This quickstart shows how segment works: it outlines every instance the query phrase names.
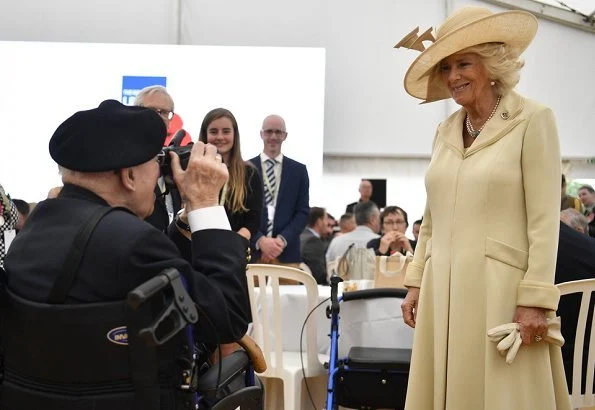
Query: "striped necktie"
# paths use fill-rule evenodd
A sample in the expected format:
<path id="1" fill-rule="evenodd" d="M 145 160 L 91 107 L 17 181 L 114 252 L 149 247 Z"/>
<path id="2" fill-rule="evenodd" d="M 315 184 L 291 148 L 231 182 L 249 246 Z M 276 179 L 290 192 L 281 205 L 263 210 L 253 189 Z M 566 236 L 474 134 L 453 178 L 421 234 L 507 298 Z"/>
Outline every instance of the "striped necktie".
<path id="1" fill-rule="evenodd" d="M 274 206 L 274 197 L 276 190 L 276 183 L 275 166 L 277 161 L 273 159 L 267 159 L 265 162 L 266 168 L 265 172 L 266 174 L 266 178 L 268 183 L 265 184 L 265 203 L 267 206 Z M 267 236 L 271 237 L 273 230 L 273 221 L 269 215 L 269 219 L 267 223 Z"/>

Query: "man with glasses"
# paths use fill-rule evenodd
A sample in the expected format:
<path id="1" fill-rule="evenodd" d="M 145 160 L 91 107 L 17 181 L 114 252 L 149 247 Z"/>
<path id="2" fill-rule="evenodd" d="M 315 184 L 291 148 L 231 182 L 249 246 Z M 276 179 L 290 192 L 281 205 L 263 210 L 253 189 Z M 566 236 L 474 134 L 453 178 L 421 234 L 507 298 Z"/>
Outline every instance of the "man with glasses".
<path id="1" fill-rule="evenodd" d="M 300 235 L 305 228 L 310 211 L 309 202 L 309 179 L 306 166 L 282 154 L 281 148 L 288 135 L 284 119 L 277 115 L 269 115 L 264 120 L 260 134 L 263 141 L 263 152 L 250 160 L 257 168 L 263 181 L 265 200 L 263 208 L 260 229 L 252 238 L 252 244 L 254 248 L 254 260 L 263 263 L 281 264 L 291 266 L 298 267 L 301 261 L 300 250 Z"/>
<path id="2" fill-rule="evenodd" d="M 177 189 L 171 187 L 168 194 L 167 192 L 164 180 L 161 176 L 158 181 L 155 191 L 156 196 L 153 213 L 145 220 L 161 231 L 165 231 L 173 218 L 173 215 L 181 209 L 181 198 Z M 174 116 L 174 101 L 167 91 L 165 87 L 158 85 L 152 85 L 144 88 L 137 94 L 134 105 L 148 108 L 156 112 L 163 121 L 168 132 L 168 136 L 171 136 L 170 123 Z M 185 145 L 184 141 L 188 142 L 191 141 L 187 132 L 181 145 Z"/>
<path id="3" fill-rule="evenodd" d="M 134 105 L 149 108 L 156 112 L 163 120 L 167 129 L 174 115 L 174 103 L 172 98 L 167 91 L 165 87 L 158 85 L 154 85 L 152 86 L 146 87 L 137 94 Z"/>

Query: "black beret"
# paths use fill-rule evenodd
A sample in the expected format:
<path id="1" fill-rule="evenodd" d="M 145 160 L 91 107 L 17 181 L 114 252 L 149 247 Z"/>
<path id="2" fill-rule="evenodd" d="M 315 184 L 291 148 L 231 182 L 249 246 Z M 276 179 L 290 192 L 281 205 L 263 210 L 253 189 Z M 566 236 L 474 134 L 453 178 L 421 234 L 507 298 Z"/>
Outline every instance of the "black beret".
<path id="1" fill-rule="evenodd" d="M 84 111 L 79 111 L 63 122 L 56 130 L 50 140 L 49 145 L 50 155 L 59 165 L 71 170 L 83 172 L 97 172 L 115 170 L 135 166 L 149 161 L 159 153 L 163 146 L 167 131 L 164 123 L 160 116 L 151 109 L 135 106 L 126 106 L 115 100 L 106 100 L 96 108 Z"/>

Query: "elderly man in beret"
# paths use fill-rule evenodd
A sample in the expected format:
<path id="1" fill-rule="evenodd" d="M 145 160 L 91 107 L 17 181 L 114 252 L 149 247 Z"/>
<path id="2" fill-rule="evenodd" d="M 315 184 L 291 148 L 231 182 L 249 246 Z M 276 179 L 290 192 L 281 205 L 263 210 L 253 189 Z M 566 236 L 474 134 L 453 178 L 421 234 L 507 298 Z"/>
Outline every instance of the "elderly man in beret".
<path id="1" fill-rule="evenodd" d="M 41 202 L 13 243 L 6 259 L 7 286 L 14 294 L 34 302 L 52 303 L 51 290 L 67 262 L 67 257 L 78 233 L 91 216 L 108 207 L 115 208 L 100 219 L 87 242 L 76 276 L 62 303 L 71 304 L 123 300 L 129 291 L 158 274 L 165 268 L 175 268 L 181 272 L 188 285 L 188 291 L 199 308 L 200 318 L 195 327 L 195 335 L 202 342 L 214 344 L 235 342 L 245 334 L 248 326 L 246 315 L 249 310 L 245 277 L 247 241 L 231 230 L 223 207 L 218 205 L 218 194 L 228 178 L 228 172 L 214 146 L 198 142 L 194 145 L 186 170 L 181 169 L 179 158 L 170 152 L 174 179 L 185 199 L 184 216 L 192 233 L 192 259 L 190 263 L 181 257 L 174 243 L 162 232 L 142 220 L 153 211 L 154 191 L 161 168 L 157 160 L 166 136 L 166 128 L 159 115 L 152 110 L 140 107 L 128 107 L 110 99 L 91 110 L 77 112 L 58 127 L 49 143 L 50 154 L 60 167 L 64 186 L 57 197 Z M 91 409 L 96 404 L 93 397 L 80 397 Z M 107 357 L 104 366 L 115 365 Z M 162 404 L 161 408 L 173 408 L 174 404 Z"/>

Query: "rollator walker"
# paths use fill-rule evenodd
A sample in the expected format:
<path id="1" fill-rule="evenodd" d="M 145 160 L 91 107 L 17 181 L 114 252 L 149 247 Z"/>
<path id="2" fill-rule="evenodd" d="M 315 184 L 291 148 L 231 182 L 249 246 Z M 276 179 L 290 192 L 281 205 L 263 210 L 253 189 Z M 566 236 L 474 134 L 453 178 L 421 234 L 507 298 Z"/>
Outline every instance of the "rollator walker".
<path id="1" fill-rule="evenodd" d="M 328 377 L 326 410 L 336 410 L 340 406 L 357 409 L 404 409 L 411 356 L 411 349 L 362 347 L 353 345 L 349 350 L 348 357 L 338 358 L 340 305 L 349 301 L 382 298 L 404 298 L 408 290 L 397 288 L 383 288 L 346 292 L 338 297 L 338 284 L 344 280 L 335 274 L 330 278 L 331 288 L 331 304 L 327 308 L 327 316 L 331 321 L 330 342 L 330 357 L 328 365 Z"/>

